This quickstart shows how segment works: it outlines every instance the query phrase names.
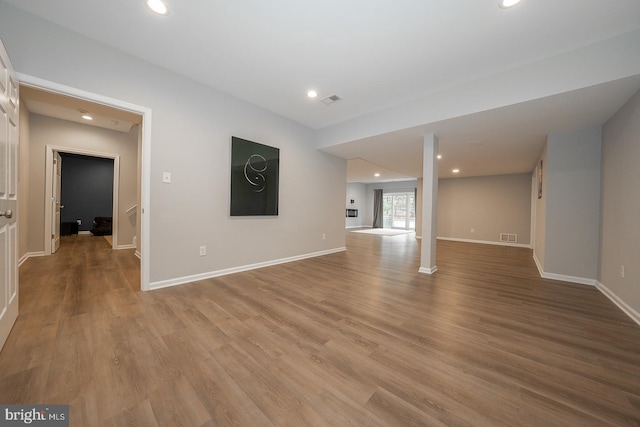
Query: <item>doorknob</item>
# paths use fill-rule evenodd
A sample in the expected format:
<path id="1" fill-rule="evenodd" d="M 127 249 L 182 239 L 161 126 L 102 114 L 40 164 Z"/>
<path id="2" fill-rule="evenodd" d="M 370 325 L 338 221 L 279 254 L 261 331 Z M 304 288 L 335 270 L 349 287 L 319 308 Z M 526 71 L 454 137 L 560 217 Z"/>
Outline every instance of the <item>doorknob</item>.
<path id="1" fill-rule="evenodd" d="M 11 218 L 13 213 L 12 212 L 11 210 L 6 210 L 8 211 L 0 211 L 0 216 L 3 216 L 9 219 L 10 218 Z"/>

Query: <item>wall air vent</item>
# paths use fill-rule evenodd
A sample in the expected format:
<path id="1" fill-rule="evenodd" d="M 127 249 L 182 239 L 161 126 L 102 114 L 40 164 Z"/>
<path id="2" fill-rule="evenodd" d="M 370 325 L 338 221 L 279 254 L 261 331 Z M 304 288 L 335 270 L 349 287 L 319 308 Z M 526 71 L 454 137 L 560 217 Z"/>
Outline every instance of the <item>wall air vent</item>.
<path id="1" fill-rule="evenodd" d="M 343 99 L 338 95 L 337 94 L 333 94 L 321 100 L 321 102 L 325 104 L 326 105 L 330 105 Z"/>
<path id="2" fill-rule="evenodd" d="M 500 240 L 501 242 L 510 243 L 517 243 L 517 234 L 504 233 L 500 233 Z"/>

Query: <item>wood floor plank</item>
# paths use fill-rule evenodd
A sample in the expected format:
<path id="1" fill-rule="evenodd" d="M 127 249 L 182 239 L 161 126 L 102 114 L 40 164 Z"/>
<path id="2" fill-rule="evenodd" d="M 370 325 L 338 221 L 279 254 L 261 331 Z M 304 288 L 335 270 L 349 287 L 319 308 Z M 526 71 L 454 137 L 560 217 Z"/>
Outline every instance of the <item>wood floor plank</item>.
<path id="1" fill-rule="evenodd" d="M 72 426 L 391 426 L 419 425 L 510 426 L 640 425 L 640 328 L 595 288 L 540 278 L 529 249 L 438 241 L 437 274 L 419 274 L 420 246 L 413 235 L 377 236 L 346 232 L 347 251 L 149 292 L 141 292 L 139 262 L 132 250 L 113 251 L 104 239 L 87 236 L 63 236 L 61 248 L 54 256 L 28 259 L 20 269 L 20 315 L 0 355 L 0 404 L 70 403 Z"/>

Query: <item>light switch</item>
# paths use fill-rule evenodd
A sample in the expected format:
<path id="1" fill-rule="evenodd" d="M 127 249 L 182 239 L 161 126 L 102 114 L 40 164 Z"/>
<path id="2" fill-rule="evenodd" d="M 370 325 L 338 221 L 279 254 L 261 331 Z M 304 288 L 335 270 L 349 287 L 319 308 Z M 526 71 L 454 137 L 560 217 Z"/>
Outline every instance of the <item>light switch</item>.
<path id="1" fill-rule="evenodd" d="M 162 182 L 165 183 L 171 183 L 171 173 L 169 172 L 163 172 L 162 178 Z"/>

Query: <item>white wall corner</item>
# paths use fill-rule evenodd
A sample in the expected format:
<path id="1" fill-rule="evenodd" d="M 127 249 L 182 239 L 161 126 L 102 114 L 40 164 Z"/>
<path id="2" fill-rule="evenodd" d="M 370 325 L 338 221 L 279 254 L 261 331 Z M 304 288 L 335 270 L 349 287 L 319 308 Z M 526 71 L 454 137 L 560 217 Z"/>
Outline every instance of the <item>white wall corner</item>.
<path id="1" fill-rule="evenodd" d="M 626 314 L 636 323 L 640 326 L 640 313 L 631 307 L 627 304 L 613 292 L 603 284 L 597 280 L 596 282 L 595 287 L 608 298 Z"/>
<path id="2" fill-rule="evenodd" d="M 533 259 L 538 270 L 540 276 L 542 277 L 544 276 L 544 272 L 540 262 L 539 261 L 534 251 L 533 258 Z"/>

